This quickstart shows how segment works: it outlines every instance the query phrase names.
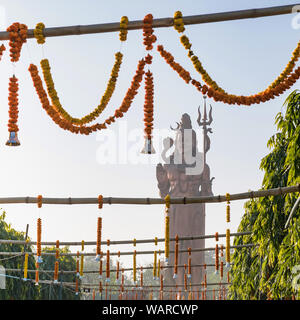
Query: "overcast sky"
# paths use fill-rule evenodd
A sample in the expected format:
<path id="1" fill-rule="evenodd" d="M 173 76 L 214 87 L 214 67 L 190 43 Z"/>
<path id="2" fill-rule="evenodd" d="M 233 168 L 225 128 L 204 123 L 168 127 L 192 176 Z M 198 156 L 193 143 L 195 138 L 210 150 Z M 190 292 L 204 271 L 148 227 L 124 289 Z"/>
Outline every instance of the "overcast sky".
<path id="1" fill-rule="evenodd" d="M 1 164 L 0 168 L 1 188 L 1 197 L 13 196 L 76 197 L 116 196 L 121 197 L 158 197 L 158 192 L 155 171 L 156 163 L 134 164 L 131 159 L 120 164 L 118 156 L 115 164 L 99 164 L 99 156 L 105 133 L 80 136 L 64 131 L 54 124 L 42 108 L 34 90 L 28 70 L 29 63 L 39 64 L 40 59 L 47 57 L 50 61 L 57 91 L 63 106 L 74 116 L 80 117 L 88 113 L 97 106 L 105 88 L 114 60 L 114 53 L 121 49 L 117 33 L 48 38 L 44 47 L 44 54 L 35 40 L 31 40 L 23 47 L 20 61 L 16 65 L 15 72 L 20 81 L 19 129 L 20 147 L 15 148 L 4 146 L 8 136 L 7 128 L 8 112 L 7 98 L 8 78 L 13 73 L 7 50 L 0 65 L 0 110 Z M 196 53 L 211 76 L 228 92 L 245 95 L 256 93 L 265 89 L 284 69 L 299 39 L 300 30 L 293 29 L 291 25 L 293 14 L 273 17 L 189 26 L 185 28 Z M 230 106 L 212 101 L 213 115 L 211 149 L 207 155 L 207 161 L 215 178 L 213 185 L 214 195 L 260 189 L 263 175 L 259 168 L 260 161 L 268 152 L 267 141 L 276 131 L 274 120 L 288 94 L 286 93 L 276 99 L 266 103 L 249 107 Z M 139 1 L 135 0 L 125 1 L 68 0 L 36 1 L 0 1 L 6 26 L 17 21 L 27 24 L 29 28 L 34 28 L 37 22 L 43 22 L 48 27 L 116 22 L 125 14 L 131 20 L 141 20 L 147 13 L 152 13 L 155 18 L 172 17 L 176 10 L 181 10 L 184 16 L 287 4 L 295 1 L 230 0 L 192 1 L 165 0 Z M 165 131 L 178 120 L 184 112 L 189 114 L 196 129 L 197 107 L 203 104 L 202 95 L 191 86 L 184 83 L 154 50 L 153 70 L 155 89 L 155 102 L 154 127 Z M 103 239 L 119 240 L 161 237 L 164 229 L 163 220 L 164 208 L 160 206 L 106 205 L 103 210 Z M 43 221 L 42 240 L 78 241 L 82 239 L 91 241 L 96 239 L 97 206 L 45 206 L 39 211 Z M 119 79 L 115 93 L 100 121 L 113 113 L 119 106 L 129 86 L 138 61 L 145 53 L 142 41 L 142 30 L 128 32 L 128 41 L 121 46 L 124 57 Z M 35 205 L 3 205 L 8 220 L 16 230 L 25 230 L 26 224 L 30 223 L 29 236 L 36 240 L 36 219 L 39 213 Z M 179 35 L 173 28 L 155 29 L 158 39 L 157 44 L 163 44 L 181 65 L 188 69 L 193 77 L 200 80 L 179 41 Z M 207 204 L 206 229 L 208 234 L 225 231 L 225 204 Z M 123 118 L 130 132 L 143 129 L 143 90 L 140 90 L 128 114 Z M 243 201 L 232 203 L 232 231 L 236 230 L 243 214 Z M 121 142 L 123 150 L 130 150 L 134 142 Z M 152 257 L 138 257 L 138 263 L 152 262 Z M 118 137 L 119 124 L 113 124 L 110 131 Z M 129 250 L 129 245 L 111 250 Z M 142 250 L 152 248 L 144 245 L 137 248 Z M 138 159 L 143 162 L 149 156 L 143 156 Z M 131 259 L 122 260 L 130 265 Z M 202 150 L 201 138 L 198 147 Z"/>

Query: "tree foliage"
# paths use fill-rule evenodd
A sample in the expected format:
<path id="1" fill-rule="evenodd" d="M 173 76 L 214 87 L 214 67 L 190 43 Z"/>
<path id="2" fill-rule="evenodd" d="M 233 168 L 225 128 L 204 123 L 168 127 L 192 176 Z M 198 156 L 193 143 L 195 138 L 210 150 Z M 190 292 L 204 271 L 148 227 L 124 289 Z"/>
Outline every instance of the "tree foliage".
<path id="1" fill-rule="evenodd" d="M 230 299 L 289 299 L 293 297 L 300 298 L 298 291 L 293 284 L 296 274 L 293 273 L 294 267 L 300 264 L 300 209 L 296 211 L 287 229 L 284 228 L 285 224 L 299 193 L 267 197 L 248 201 L 245 205 L 245 212 L 237 232 L 252 231 L 252 235 L 235 238 L 234 245 L 249 243 L 257 245 L 253 248 L 246 248 L 235 250 L 233 257 L 233 266 L 231 272 L 232 284 L 230 290 Z M 260 167 L 264 172 L 264 176 L 261 189 L 275 188 L 300 184 L 300 91 L 294 91 L 289 96 L 284 104 L 286 110 L 284 115 L 281 111 L 276 117 L 277 133 L 270 138 L 267 145 L 272 151 L 262 159 Z"/>
<path id="2" fill-rule="evenodd" d="M 29 282 L 24 282 L 22 279 L 24 275 L 19 272 L 11 272 L 7 271 L 6 274 L 9 277 L 6 277 L 6 288 L 0 290 L 0 300 L 12 300 L 35 299 L 38 297 L 38 291 L 33 284 Z M 20 240 L 24 240 L 25 236 L 25 232 L 20 232 L 12 228 L 11 224 L 8 224 L 5 220 L 6 214 L 4 210 L 0 216 L 0 239 Z M 6 269 L 21 269 L 24 260 L 24 256 L 17 256 L 17 253 L 16 256 L 12 256 L 0 255 L 0 264 Z M 0 252 L 21 252 L 24 250 L 24 246 L 12 244 L 0 244 Z M 28 265 L 28 269 L 35 269 L 35 261 L 33 256 L 29 256 Z M 31 248 L 27 248 L 27 251 L 31 252 Z"/>

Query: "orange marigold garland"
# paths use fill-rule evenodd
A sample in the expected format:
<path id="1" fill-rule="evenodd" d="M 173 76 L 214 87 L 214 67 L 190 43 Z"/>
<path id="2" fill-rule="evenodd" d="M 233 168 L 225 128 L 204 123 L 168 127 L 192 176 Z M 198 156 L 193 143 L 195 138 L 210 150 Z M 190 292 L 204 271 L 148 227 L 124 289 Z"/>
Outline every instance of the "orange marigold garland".
<path id="1" fill-rule="evenodd" d="M 152 50 L 153 48 L 153 43 L 155 43 L 157 39 L 155 35 L 153 33 L 154 31 L 152 25 L 153 21 L 153 17 L 152 14 L 148 14 L 144 17 L 143 24 L 143 32 L 144 40 L 143 42 L 146 47 L 146 50 Z"/>
<path id="2" fill-rule="evenodd" d="M 20 143 L 18 139 L 17 133 L 19 130 L 17 123 L 19 110 L 18 109 L 18 90 L 19 88 L 18 83 L 18 79 L 17 79 L 14 74 L 9 80 L 9 95 L 8 99 L 9 103 L 9 117 L 8 124 L 9 138 L 7 142 L 6 141 L 6 145 L 11 146 L 18 146 L 21 144 Z"/>
<path id="3" fill-rule="evenodd" d="M 187 277 L 190 279 L 192 277 L 191 266 L 191 261 L 192 263 L 191 258 L 191 249 L 189 246 L 188 251 L 188 268 Z"/>
<path id="4" fill-rule="evenodd" d="M 178 239 L 179 241 L 178 235 L 176 235 L 175 240 L 175 249 L 174 266 L 174 272 L 173 279 L 176 279 L 178 274 L 178 252 L 179 248 Z"/>
<path id="5" fill-rule="evenodd" d="M 6 47 L 2 44 L 0 47 L 0 61 L 1 61 L 3 54 L 6 49 Z"/>
<path id="6" fill-rule="evenodd" d="M 217 274 L 219 269 L 219 251 L 218 244 L 216 244 L 215 251 L 215 274 Z"/>
<path id="7" fill-rule="evenodd" d="M 101 239 L 102 223 L 102 218 L 100 217 L 98 217 L 97 228 L 97 236 L 96 253 L 96 259 L 94 260 L 99 261 L 100 261 L 101 247 Z"/>
<path id="8" fill-rule="evenodd" d="M 107 250 L 106 261 L 106 282 L 110 282 L 110 252 L 111 251 Z"/>
<path id="9" fill-rule="evenodd" d="M 58 276 L 59 266 L 59 262 L 57 261 L 55 261 L 54 276 L 54 283 L 57 283 L 58 281 Z"/>
<path id="10" fill-rule="evenodd" d="M 21 24 L 17 22 L 6 28 L 9 33 L 9 37 L 10 41 L 9 44 L 10 48 L 10 52 L 11 62 L 15 62 L 19 61 L 21 50 L 24 43 L 26 43 L 27 39 L 27 32 L 28 28 L 25 24 Z"/>
<path id="11" fill-rule="evenodd" d="M 37 261 L 39 264 L 43 262 L 42 258 L 41 257 L 41 239 L 42 225 L 41 218 L 38 218 L 37 223 Z"/>
<path id="12" fill-rule="evenodd" d="M 35 279 L 35 285 L 38 286 L 39 284 L 39 264 L 40 263 L 36 262 L 36 266 Z"/>
<path id="13" fill-rule="evenodd" d="M 131 85 L 127 92 L 125 97 L 122 102 L 121 106 L 115 111 L 114 115 L 106 119 L 104 123 L 98 123 L 91 126 L 81 126 L 79 127 L 74 125 L 70 122 L 62 118 L 55 108 L 50 105 L 47 95 L 43 87 L 42 81 L 38 73 L 37 67 L 33 64 L 30 65 L 29 69 L 33 82 L 33 83 L 43 107 L 47 113 L 58 126 L 65 130 L 69 130 L 70 132 L 78 134 L 78 133 L 87 135 L 93 132 L 107 128 L 107 126 L 114 122 L 115 122 L 116 118 L 121 118 L 127 112 L 131 105 L 133 100 L 137 93 L 141 82 L 143 78 L 145 64 L 145 60 L 143 59 L 138 62 L 136 73 L 132 80 Z"/>

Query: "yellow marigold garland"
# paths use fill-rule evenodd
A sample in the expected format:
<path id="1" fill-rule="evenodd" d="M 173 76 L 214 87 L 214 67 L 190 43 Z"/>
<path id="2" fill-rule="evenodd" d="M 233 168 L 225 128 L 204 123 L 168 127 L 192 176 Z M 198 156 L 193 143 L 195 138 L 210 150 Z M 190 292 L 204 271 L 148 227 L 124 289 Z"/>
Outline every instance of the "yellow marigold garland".
<path id="1" fill-rule="evenodd" d="M 28 257 L 29 257 L 28 253 L 25 254 L 24 265 L 24 280 L 27 280 L 28 270 Z"/>
<path id="2" fill-rule="evenodd" d="M 128 23 L 128 18 L 127 16 L 123 16 L 120 21 L 120 28 L 119 37 L 120 41 L 124 42 L 125 41 L 127 40 L 127 36 L 128 30 L 127 31 Z"/>
<path id="3" fill-rule="evenodd" d="M 176 11 L 174 15 L 174 26 L 175 30 L 176 30 L 180 33 L 184 32 L 185 29 L 184 24 L 182 17 L 182 13 L 180 11 Z"/>
<path id="4" fill-rule="evenodd" d="M 227 203 L 226 210 L 226 222 L 229 223 L 230 221 L 230 194 L 228 193 L 226 193 L 226 196 L 225 194 Z"/>
<path id="5" fill-rule="evenodd" d="M 44 37 L 43 31 L 45 27 L 45 25 L 41 22 L 37 24 L 34 30 L 34 36 L 36 39 L 39 45 L 40 44 L 44 44 L 45 42 L 45 35 Z"/>
<path id="6" fill-rule="evenodd" d="M 157 269 L 157 251 L 154 251 L 154 256 L 153 271 L 153 277 L 154 281 L 156 279 Z"/>
<path id="7" fill-rule="evenodd" d="M 213 97 L 217 101 L 222 101 L 229 104 L 239 104 L 249 105 L 267 101 L 282 93 L 294 84 L 300 76 L 300 71 L 298 67 L 293 73 L 293 70 L 300 56 L 300 41 L 294 51 L 293 51 L 291 59 L 283 71 L 272 84 L 269 85 L 268 88 L 254 95 L 248 96 L 241 96 L 229 94 L 216 83 L 209 75 L 202 65 L 202 64 L 198 57 L 194 55 L 193 51 L 191 49 L 192 45 L 186 35 L 182 35 L 179 40 L 188 52 L 188 56 L 192 62 L 196 71 L 202 75 L 202 78 L 209 87 L 203 85 L 202 91 L 203 95 L 207 93 L 209 97 Z M 184 25 L 181 12 L 177 11 L 174 15 L 174 28 L 180 33 L 184 31 Z M 175 22 L 175 14 L 177 20 L 176 25 Z"/>
<path id="8" fill-rule="evenodd" d="M 70 115 L 62 106 L 60 102 L 59 98 L 57 94 L 51 72 L 51 68 L 48 59 L 44 59 L 40 62 L 43 73 L 43 76 L 47 86 L 47 91 L 51 100 L 52 104 L 55 108 L 58 113 L 66 120 L 74 124 L 79 125 L 83 125 L 88 123 L 94 120 L 103 112 L 111 98 L 114 92 L 123 56 L 119 51 L 115 55 L 115 61 L 107 87 L 104 94 L 101 99 L 100 103 L 91 113 L 87 115 L 82 118 L 75 118 Z"/>

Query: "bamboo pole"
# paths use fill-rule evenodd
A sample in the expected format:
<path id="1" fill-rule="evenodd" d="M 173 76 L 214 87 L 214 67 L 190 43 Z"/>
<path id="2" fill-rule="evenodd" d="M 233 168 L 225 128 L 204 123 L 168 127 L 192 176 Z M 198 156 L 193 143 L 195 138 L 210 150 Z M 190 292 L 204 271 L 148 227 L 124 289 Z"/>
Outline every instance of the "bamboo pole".
<path id="1" fill-rule="evenodd" d="M 206 239 L 211 238 L 215 238 L 215 235 L 202 235 L 198 236 L 182 237 L 178 238 L 179 241 L 192 240 Z M 22 245 L 26 244 L 26 242 L 22 240 L 0 239 L 0 244 L 13 244 Z M 135 242 L 132 240 L 121 240 L 119 241 L 110 241 L 110 245 L 115 245 L 132 244 Z M 83 242 L 76 242 L 72 241 L 74 242 L 60 242 L 60 246 L 81 246 Z M 136 240 L 135 243 L 137 244 L 154 243 L 156 239 L 144 239 L 140 240 Z M 238 236 L 250 235 L 252 233 L 250 232 L 242 232 L 238 233 L 231 233 L 230 235 L 231 237 Z M 96 246 L 97 242 L 95 241 L 85 241 L 85 246 Z M 41 242 L 41 245 L 53 246 L 56 245 L 56 242 Z M 36 241 L 31 241 L 27 243 L 30 245 L 36 246 Z M 219 234 L 217 237 L 222 238 L 226 237 L 226 234 Z M 156 240 L 158 241 L 156 242 L 164 242 L 165 240 L 164 238 L 160 238 Z M 107 241 L 103 241 L 102 240 L 101 245 L 107 245 Z M 170 241 L 175 241 L 175 238 L 170 238 Z"/>
<path id="2" fill-rule="evenodd" d="M 289 4 L 291 5 L 278 6 L 263 8 L 258 8 L 243 10 L 224 12 L 199 15 L 189 16 L 182 17 L 185 25 L 191 25 L 198 24 L 219 22 L 264 17 L 294 13 L 292 8 L 298 4 Z M 43 33 L 45 37 L 67 36 L 76 35 L 101 33 L 114 32 L 120 31 L 120 22 L 113 22 L 115 23 L 109 23 L 88 25 L 84 25 L 57 27 L 45 28 Z M 166 18 L 153 19 L 153 28 L 159 28 L 172 27 L 174 24 L 174 20 L 171 16 Z M 129 21 L 127 29 L 132 30 L 143 29 L 143 20 L 137 20 L 135 21 Z M 0 40 L 9 40 L 9 32 L 0 32 Z M 33 29 L 28 29 L 28 38 L 34 38 Z"/>
<path id="3" fill-rule="evenodd" d="M 215 267 L 215 264 L 205 264 L 207 265 L 201 264 L 197 264 L 195 265 L 191 265 L 192 268 L 198 268 L 206 266 L 207 267 Z M 65 270 L 61 270 L 60 269 L 59 274 L 76 274 L 77 272 L 76 270 L 72 271 L 72 270 L 63 271 Z M 99 272 L 99 270 L 88 270 L 83 272 L 85 273 L 83 274 L 98 274 Z M 21 269 L 5 269 L 6 272 L 20 272 Z M 39 270 L 40 273 L 54 273 L 54 270 Z M 143 270 L 152 270 L 153 268 L 153 266 L 149 266 L 147 267 L 143 267 Z M 164 265 L 163 269 L 174 268 L 174 266 L 168 265 Z M 123 272 L 129 271 L 133 271 L 133 268 L 121 268 L 125 271 Z M 117 272 L 117 269 L 111 269 L 110 272 L 113 273 Z M 34 273 L 37 271 L 35 270 L 28 270 L 28 273 Z M 176 267 L 180 268 L 184 268 L 186 266 L 182 265 L 179 265 Z"/>
<path id="4" fill-rule="evenodd" d="M 230 201 L 256 198 L 270 196 L 282 195 L 290 193 L 300 192 L 300 184 L 287 187 L 282 187 L 264 190 L 252 191 L 234 194 L 230 194 Z M 160 198 L 130 198 L 110 197 L 106 197 L 102 199 L 104 204 L 127 204 L 142 205 L 165 204 L 165 200 Z M 218 196 L 185 197 L 171 198 L 170 201 L 171 204 L 184 204 L 201 203 L 211 203 L 226 202 L 226 195 L 220 195 Z M 98 204 L 98 197 L 92 198 L 49 198 L 43 197 L 43 204 L 75 205 L 90 204 Z M 36 204 L 38 200 L 37 197 L 5 197 L 0 199 L 0 204 L 8 204 L 31 203 Z"/>
<path id="5" fill-rule="evenodd" d="M 85 288 L 99 287 L 99 284 L 87 283 L 81 283 L 81 286 Z M 225 285 L 229 285 L 232 283 L 224 282 L 218 282 L 214 283 L 207 283 L 207 286 L 214 286 Z M 169 288 L 184 287 L 184 284 L 180 284 L 176 285 L 164 285 L 164 287 Z M 157 288 L 161 286 L 159 285 L 146 285 L 142 287 L 145 288 Z M 120 287 L 120 285 L 118 284 L 105 284 L 105 286 L 110 287 Z M 75 283 L 71 282 L 63 282 L 63 284 L 69 286 L 75 286 Z M 125 287 L 130 288 L 138 288 L 138 286 L 136 285 L 124 285 L 124 289 Z M 202 284 L 196 283 L 192 284 L 189 284 L 189 286 L 202 286 Z"/>
<path id="6" fill-rule="evenodd" d="M 0 257 L 1 255 L 6 256 L 20 256 L 20 257 L 25 254 L 28 253 L 28 255 L 36 255 L 36 253 L 34 252 L 0 252 Z M 215 247 L 211 248 L 200 248 L 192 249 L 191 252 L 213 251 L 215 251 Z M 254 244 L 244 244 L 242 245 L 230 246 L 230 248 L 235 249 L 250 247 L 257 246 Z M 155 252 L 153 251 L 136 251 L 137 256 L 138 255 L 145 255 L 152 254 Z M 41 252 L 42 256 L 55 256 L 56 254 L 57 253 L 49 252 Z M 60 253 L 60 256 L 77 256 L 77 253 Z M 82 256 L 95 256 L 95 253 L 89 253 L 85 252 L 80 254 Z M 120 255 L 132 255 L 135 253 L 130 251 L 131 252 L 120 252 Z M 118 256 L 119 252 L 112 252 L 111 251 L 110 256 Z M 179 253 L 182 253 L 189 252 L 189 250 L 179 250 Z M 156 252 L 160 252 L 162 255 L 164 252 L 164 250 L 160 250 Z M 176 251 L 170 251 L 170 253 L 174 253 Z"/>

